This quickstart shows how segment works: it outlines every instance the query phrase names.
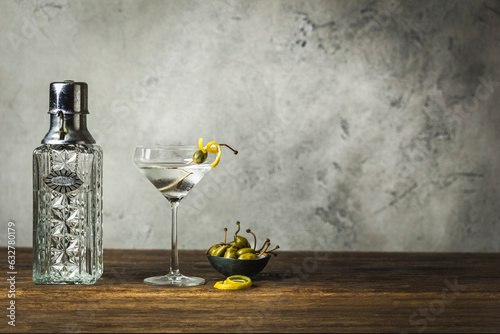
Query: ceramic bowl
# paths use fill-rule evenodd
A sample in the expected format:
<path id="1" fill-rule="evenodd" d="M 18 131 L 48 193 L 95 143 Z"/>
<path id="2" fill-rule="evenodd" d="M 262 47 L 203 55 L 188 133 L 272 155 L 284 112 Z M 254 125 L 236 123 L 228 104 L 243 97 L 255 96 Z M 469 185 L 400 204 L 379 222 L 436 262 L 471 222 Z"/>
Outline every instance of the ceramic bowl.
<path id="1" fill-rule="evenodd" d="M 270 255 L 266 256 L 262 255 L 257 259 L 253 260 L 242 260 L 206 255 L 209 261 L 213 268 L 223 275 L 227 276 L 238 275 L 242 275 L 246 276 L 251 277 L 255 276 L 263 270 L 267 264 L 271 256 Z"/>

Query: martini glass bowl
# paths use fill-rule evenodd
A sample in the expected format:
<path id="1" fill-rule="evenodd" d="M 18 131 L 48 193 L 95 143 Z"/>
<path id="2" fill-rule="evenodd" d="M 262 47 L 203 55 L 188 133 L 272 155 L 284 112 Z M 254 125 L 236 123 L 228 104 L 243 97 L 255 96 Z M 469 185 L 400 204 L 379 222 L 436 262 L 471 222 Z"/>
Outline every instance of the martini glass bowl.
<path id="1" fill-rule="evenodd" d="M 193 155 L 199 148 L 196 146 L 167 146 L 154 145 L 150 146 L 140 146 L 136 147 L 133 160 L 135 165 L 142 173 L 170 203 L 172 216 L 171 225 L 171 244 L 170 269 L 169 273 L 163 276 L 158 276 L 146 278 L 144 282 L 151 285 L 164 286 L 195 286 L 207 283 L 205 279 L 197 277 L 188 277 L 180 273 L 177 242 L 177 210 L 180 202 L 192 189 L 211 169 L 210 155 L 204 163 L 200 164 L 196 164 L 192 161 Z"/>

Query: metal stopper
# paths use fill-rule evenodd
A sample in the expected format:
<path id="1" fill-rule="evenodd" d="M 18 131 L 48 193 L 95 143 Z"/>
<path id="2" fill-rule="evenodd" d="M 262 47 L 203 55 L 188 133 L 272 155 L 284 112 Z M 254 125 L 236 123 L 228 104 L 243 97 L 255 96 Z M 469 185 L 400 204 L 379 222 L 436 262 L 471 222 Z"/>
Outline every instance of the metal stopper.
<path id="1" fill-rule="evenodd" d="M 75 82 L 71 80 L 67 80 L 62 82 L 54 82 L 50 84 L 49 101 L 49 112 L 51 119 L 51 123 L 49 131 L 42 141 L 42 144 L 94 144 L 95 140 L 88 131 L 86 124 L 86 115 L 89 114 L 87 106 L 87 97 L 88 87 L 85 82 Z"/>
<path id="2" fill-rule="evenodd" d="M 75 82 L 71 80 L 67 80 L 63 82 L 54 82 L 50 84 L 50 95 L 49 114 L 55 114 L 61 111 L 65 114 L 75 113 L 88 114 L 87 103 L 88 87 L 85 82 Z"/>

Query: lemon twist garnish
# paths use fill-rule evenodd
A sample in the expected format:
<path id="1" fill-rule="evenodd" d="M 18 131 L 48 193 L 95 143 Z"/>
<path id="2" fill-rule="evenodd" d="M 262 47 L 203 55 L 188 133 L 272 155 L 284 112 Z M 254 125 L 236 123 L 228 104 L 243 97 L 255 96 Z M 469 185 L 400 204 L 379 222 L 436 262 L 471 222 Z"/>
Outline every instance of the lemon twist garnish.
<path id="1" fill-rule="evenodd" d="M 205 146 L 203 146 L 203 139 L 199 137 L 199 143 L 200 150 L 196 152 L 193 156 L 193 160 L 196 164 L 200 164 L 206 161 L 208 155 L 207 153 L 217 154 L 215 161 L 211 164 L 211 168 L 215 168 L 218 164 L 220 160 L 221 154 L 222 153 L 221 146 L 225 146 L 232 150 L 234 154 L 239 153 L 226 144 L 219 144 L 215 141 L 211 141 Z"/>
<path id="2" fill-rule="evenodd" d="M 207 151 L 203 146 L 203 139 L 201 138 L 199 138 L 199 145 L 200 149 L 203 153 L 207 153 Z"/>
<path id="3" fill-rule="evenodd" d="M 217 154 L 217 156 L 215 160 L 211 165 L 212 168 L 216 167 L 218 164 L 220 160 L 221 154 L 222 152 L 219 144 L 213 141 L 210 141 L 206 146 L 207 153 L 208 152 L 214 154 L 218 153 Z"/>
<path id="4" fill-rule="evenodd" d="M 216 283 L 215 283 L 214 287 L 218 289 L 227 290 L 231 290 L 248 289 L 251 287 L 252 283 L 251 279 L 249 277 L 241 275 L 232 275 L 234 276 L 230 276 L 224 281 L 220 281 Z"/>

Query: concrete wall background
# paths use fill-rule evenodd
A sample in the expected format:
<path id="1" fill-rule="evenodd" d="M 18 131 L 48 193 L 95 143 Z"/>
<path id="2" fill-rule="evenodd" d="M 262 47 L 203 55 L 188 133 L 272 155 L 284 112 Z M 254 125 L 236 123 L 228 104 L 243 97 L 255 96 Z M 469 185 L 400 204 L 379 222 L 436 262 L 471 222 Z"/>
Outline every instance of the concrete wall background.
<path id="1" fill-rule="evenodd" d="M 489 1 L 256 1 L 4 0 L 0 1 L 0 114 L 0 170 L 0 221 L 3 227 L 10 219 L 17 223 L 17 246 L 31 246 L 32 221 L 32 181 L 31 153 L 48 130 L 48 88 L 51 81 L 70 79 L 89 83 L 89 128 L 104 150 L 104 241 L 107 248 L 169 248 L 169 206 L 132 164 L 133 149 L 138 143 L 196 143 L 198 137 L 229 143 L 241 152 L 237 157 L 225 151 L 220 165 L 207 176 L 181 204 L 179 212 L 179 239 L 181 248 L 205 248 L 222 239 L 225 225 L 233 232 L 235 220 L 286 249 L 412 251 L 499 251 L 500 79 L 500 3 Z"/>

